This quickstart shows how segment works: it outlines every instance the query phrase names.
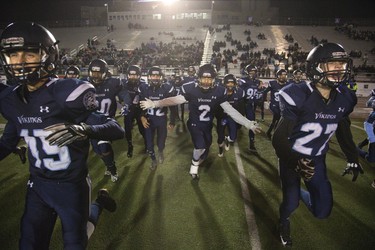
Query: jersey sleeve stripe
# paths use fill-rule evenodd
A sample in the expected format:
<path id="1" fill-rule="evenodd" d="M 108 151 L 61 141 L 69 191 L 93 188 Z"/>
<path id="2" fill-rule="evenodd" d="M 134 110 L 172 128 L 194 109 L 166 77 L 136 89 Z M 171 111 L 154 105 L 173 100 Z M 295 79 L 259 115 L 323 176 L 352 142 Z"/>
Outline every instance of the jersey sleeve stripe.
<path id="1" fill-rule="evenodd" d="M 84 83 L 80 85 L 73 91 L 71 93 L 67 98 L 66 101 L 69 102 L 67 101 L 72 101 L 76 100 L 78 96 L 79 96 L 84 92 L 89 89 L 93 89 L 93 86 L 91 84 L 87 83 Z"/>
<path id="2" fill-rule="evenodd" d="M 292 106 L 296 106 L 296 104 L 292 98 L 286 93 L 284 91 L 280 91 L 279 94 L 280 95 L 281 95 L 288 104 Z"/>

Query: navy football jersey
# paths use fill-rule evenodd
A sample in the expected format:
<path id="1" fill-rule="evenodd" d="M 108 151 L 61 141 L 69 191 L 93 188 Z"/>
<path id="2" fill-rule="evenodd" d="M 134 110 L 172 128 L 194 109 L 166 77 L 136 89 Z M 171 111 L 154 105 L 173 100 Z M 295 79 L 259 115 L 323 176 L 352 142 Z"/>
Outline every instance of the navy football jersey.
<path id="1" fill-rule="evenodd" d="M 278 107 L 279 105 L 279 91 L 284 87 L 290 84 L 288 82 L 284 85 L 279 84 L 276 80 L 273 80 L 269 82 L 268 86 L 263 92 L 263 94 L 265 94 L 270 91 L 270 105 Z"/>
<path id="2" fill-rule="evenodd" d="M 245 93 L 243 89 L 239 88 L 235 88 L 233 94 L 229 95 L 227 95 L 227 100 L 236 110 L 240 111 L 241 109 L 240 104 L 241 106 L 241 102 L 245 97 Z"/>
<path id="3" fill-rule="evenodd" d="M 251 79 L 247 77 L 246 77 L 239 79 L 239 87 L 243 89 L 245 91 L 246 97 L 246 101 L 249 102 L 255 102 L 257 99 L 258 93 L 258 89 L 260 84 L 260 80 L 256 79 Z"/>
<path id="4" fill-rule="evenodd" d="M 128 82 L 129 81 L 125 81 L 124 85 L 124 89 L 128 92 L 130 99 L 130 105 L 133 106 L 138 106 L 140 100 L 139 91 L 139 86 L 146 83 L 144 79 L 140 79 L 140 81 L 138 85 L 133 85 Z"/>
<path id="5" fill-rule="evenodd" d="M 197 82 L 191 82 L 183 85 L 182 88 L 182 94 L 188 102 L 189 108 L 189 122 L 193 124 L 207 124 L 211 125 L 214 117 L 214 113 L 220 104 L 226 101 L 226 91 L 225 87 L 221 86 L 214 86 L 211 90 L 206 92 L 202 91 Z"/>
<path id="6" fill-rule="evenodd" d="M 295 121 L 295 125 L 289 140 L 292 146 L 292 149 L 302 155 L 310 157 L 322 155 L 326 153 L 328 149 L 328 141 L 337 129 L 339 121 L 352 112 L 357 101 L 356 97 L 351 91 L 344 89 L 340 91 L 336 89 L 331 91 L 331 97 L 328 102 L 324 101 L 318 90 L 309 83 L 303 84 L 291 84 L 285 87 L 279 92 L 280 102 L 280 106 L 282 117 Z"/>
<path id="7" fill-rule="evenodd" d="M 87 167 L 86 162 L 89 148 L 89 144 L 88 140 L 76 141 L 69 145 L 61 147 L 49 145 L 45 138 L 50 133 L 42 130 L 48 126 L 59 123 L 64 123 L 68 122 L 76 124 L 85 121 L 93 111 L 97 109 L 97 102 L 95 99 L 95 89 L 90 83 L 74 79 L 51 79 L 50 81 L 38 89 L 32 92 L 24 93 L 27 103 L 21 100 L 19 93 L 22 89 L 21 85 L 10 87 L 11 91 L 0 99 L 0 112 L 12 125 L 16 127 L 17 135 L 24 138 L 28 146 L 28 154 L 29 166 L 31 175 L 38 176 L 42 178 L 59 180 L 64 181 L 84 178 L 87 174 Z"/>
<path id="8" fill-rule="evenodd" d="M 117 107 L 117 96 L 119 100 L 127 104 L 130 104 L 130 98 L 128 92 L 124 88 L 123 84 L 119 78 L 115 78 L 109 77 L 104 80 L 104 82 L 96 86 L 95 85 L 96 91 L 96 98 L 99 104 L 99 111 L 104 114 L 110 117 L 114 117 L 116 113 Z"/>
<path id="9" fill-rule="evenodd" d="M 139 86 L 140 98 L 141 100 L 145 100 L 145 98 L 155 101 L 167 98 L 175 95 L 174 87 L 169 84 L 165 83 L 161 84 L 161 86 L 156 88 L 145 83 Z M 158 117 L 164 117 L 167 115 L 167 111 L 168 111 L 167 107 L 159 107 L 157 108 L 151 108 L 147 109 L 147 113 L 149 118 L 152 119 L 158 119 Z"/>

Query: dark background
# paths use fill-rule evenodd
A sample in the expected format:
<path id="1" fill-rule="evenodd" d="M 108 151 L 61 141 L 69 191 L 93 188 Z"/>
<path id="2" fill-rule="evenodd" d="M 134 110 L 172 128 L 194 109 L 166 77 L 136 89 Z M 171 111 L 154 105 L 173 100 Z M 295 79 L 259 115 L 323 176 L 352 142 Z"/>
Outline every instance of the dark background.
<path id="1" fill-rule="evenodd" d="M 77 0 L 76 1 L 62 0 L 7 0 L 2 2 L 0 9 L 0 23 L 15 21 L 43 21 L 66 20 L 80 20 L 81 6 L 94 6 L 103 7 L 105 3 L 109 3 L 109 7 L 113 3 L 130 2 L 130 0 L 93 0 L 89 1 Z M 330 17 L 369 18 L 375 17 L 375 0 L 352 0 L 354 1 L 343 0 L 269 0 L 272 7 L 278 7 L 280 17 Z M 215 0 L 215 2 L 227 2 L 230 7 L 230 2 L 240 1 L 238 0 Z M 258 1 L 267 1 L 265 0 L 255 0 Z"/>

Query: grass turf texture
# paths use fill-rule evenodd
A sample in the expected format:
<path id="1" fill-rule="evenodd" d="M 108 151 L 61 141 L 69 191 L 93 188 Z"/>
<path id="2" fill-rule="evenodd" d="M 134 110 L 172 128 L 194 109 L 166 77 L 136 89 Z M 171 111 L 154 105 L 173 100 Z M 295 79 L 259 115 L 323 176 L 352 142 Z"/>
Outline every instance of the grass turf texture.
<path id="1" fill-rule="evenodd" d="M 116 183 L 112 183 L 109 177 L 104 177 L 104 166 L 101 160 L 91 152 L 88 160 L 93 187 L 93 200 L 100 188 L 107 187 L 118 204 L 118 210 L 114 213 L 103 211 L 96 230 L 89 241 L 89 249 L 251 249 L 244 208 L 245 201 L 242 195 L 233 147 L 225 153 L 223 158 L 217 158 L 218 149 L 214 130 L 214 141 L 207 160 L 201 165 L 199 182 L 192 181 L 188 174 L 193 146 L 189 134 L 179 122 L 178 128 L 169 132 L 165 153 L 165 160 L 154 172 L 149 170 L 150 158 L 144 154 L 143 138 L 134 130 L 134 156 L 130 159 L 126 157 L 127 146 L 125 140 L 113 142 L 120 180 Z M 365 171 L 355 183 L 351 183 L 351 176 L 341 177 L 342 172 L 346 165 L 345 159 L 334 136 L 327 156 L 328 174 L 333 187 L 334 205 L 331 216 L 324 220 L 315 219 L 301 202 L 299 208 L 291 218 L 293 245 L 294 249 L 372 249 L 375 244 L 375 191 L 370 185 L 375 176 L 375 169 L 369 164 L 361 161 Z M 255 136 L 259 156 L 248 153 L 248 133 L 242 128 L 239 134 L 238 143 L 243 164 L 261 243 L 262 249 L 281 249 L 276 229 L 281 193 L 277 167 L 277 161 L 271 143 L 264 134 Z M 18 157 L 12 155 L 1 162 L 0 173 L 0 237 L 1 241 L 0 249 L 18 249 L 19 225 L 23 210 L 28 171 L 27 166 L 20 164 Z M 61 224 L 57 223 L 51 244 L 51 249 L 62 249 Z M 364 131 L 354 127 L 352 131 L 356 144 L 366 136 Z M 351 124 L 362 127 L 363 119 L 353 119 Z M 261 126 L 265 131 L 271 118 L 268 114 L 266 120 Z"/>

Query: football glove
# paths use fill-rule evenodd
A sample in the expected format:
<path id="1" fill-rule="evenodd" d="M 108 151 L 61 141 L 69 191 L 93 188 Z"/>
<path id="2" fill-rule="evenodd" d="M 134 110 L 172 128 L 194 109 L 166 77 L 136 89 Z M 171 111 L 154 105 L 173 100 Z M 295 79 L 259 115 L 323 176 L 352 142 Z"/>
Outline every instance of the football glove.
<path id="1" fill-rule="evenodd" d="M 125 116 L 128 115 L 129 111 L 129 106 L 126 104 L 121 108 L 120 113 L 121 116 Z"/>
<path id="2" fill-rule="evenodd" d="M 88 125 L 84 123 L 80 123 L 80 125 L 69 124 L 63 123 L 58 123 L 60 124 L 55 124 L 48 127 L 43 130 L 53 132 L 45 138 L 48 141 L 51 146 L 53 145 L 57 145 L 58 147 L 62 147 L 71 143 L 77 140 L 82 140 L 86 139 L 88 135 L 92 133 L 92 131 L 91 126 Z"/>
<path id="3" fill-rule="evenodd" d="M 26 159 L 26 154 L 27 148 L 24 146 L 20 146 L 22 147 L 16 147 L 16 149 L 12 152 L 17 155 L 18 155 L 23 165 L 24 163 L 25 165 Z"/>
<path id="4" fill-rule="evenodd" d="M 250 121 L 245 125 L 247 129 L 251 130 L 255 133 L 259 133 L 261 132 L 261 128 L 256 121 Z"/>
<path id="5" fill-rule="evenodd" d="M 352 174 L 353 176 L 352 181 L 355 182 L 360 172 L 362 175 L 364 172 L 362 166 L 358 163 L 349 162 L 351 163 L 347 163 L 347 165 L 342 174 L 342 176 L 345 176 L 347 174 Z"/>
<path id="6" fill-rule="evenodd" d="M 313 176 L 315 172 L 315 167 L 313 162 L 312 159 L 304 158 L 300 158 L 297 163 L 295 170 L 305 181 L 310 181 Z"/>
<path id="7" fill-rule="evenodd" d="M 140 107 L 144 110 L 151 108 L 155 108 L 156 107 L 155 103 L 151 100 L 147 98 L 144 99 L 146 100 L 140 101 Z"/>

